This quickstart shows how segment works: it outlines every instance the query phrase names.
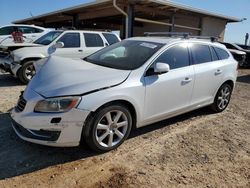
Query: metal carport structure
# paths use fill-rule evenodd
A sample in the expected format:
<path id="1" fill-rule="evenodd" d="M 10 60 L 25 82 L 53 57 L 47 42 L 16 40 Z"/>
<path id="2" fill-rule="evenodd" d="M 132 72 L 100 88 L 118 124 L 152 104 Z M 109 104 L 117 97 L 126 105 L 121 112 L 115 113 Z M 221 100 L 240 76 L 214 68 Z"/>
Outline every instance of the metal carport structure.
<path id="1" fill-rule="evenodd" d="M 33 24 L 48 27 L 58 28 L 65 27 L 73 27 L 79 29 L 102 30 L 120 30 L 122 38 L 125 38 L 133 36 L 141 35 L 145 32 L 164 31 L 182 31 L 189 32 L 195 35 L 203 35 L 220 36 L 223 40 L 226 24 L 232 22 L 237 22 L 241 21 L 240 19 L 213 13 L 203 10 L 165 0 L 99 0 L 97 1 L 44 14 L 21 20 L 15 21 L 13 22 L 17 24 Z"/>

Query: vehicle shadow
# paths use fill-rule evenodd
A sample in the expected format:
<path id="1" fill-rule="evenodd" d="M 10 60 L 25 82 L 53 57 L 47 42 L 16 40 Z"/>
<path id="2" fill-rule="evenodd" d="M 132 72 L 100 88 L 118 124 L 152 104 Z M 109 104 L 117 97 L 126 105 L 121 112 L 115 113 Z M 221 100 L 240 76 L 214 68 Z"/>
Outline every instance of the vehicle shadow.
<path id="1" fill-rule="evenodd" d="M 16 78 L 9 74 L 5 74 L 4 72 L 4 74 L 0 73 L 0 87 L 10 87 L 12 86 L 25 85 L 23 84 Z"/>
<path id="2" fill-rule="evenodd" d="M 26 142 L 17 137 L 12 128 L 11 125 L 10 115 L 8 113 L 0 114 L 0 176 L 0 180 L 13 177 L 24 174 L 32 172 L 52 166 L 82 159 L 97 155 L 99 154 L 92 151 L 85 145 L 81 145 L 80 147 L 68 148 L 56 148 L 38 145 Z M 146 134 L 147 133 L 173 124 L 177 122 L 180 122 L 193 117 L 209 114 L 212 112 L 206 108 L 205 108 L 173 118 L 156 123 L 142 128 L 133 130 L 129 138 L 131 138 Z"/>
<path id="3" fill-rule="evenodd" d="M 250 84 L 250 75 L 244 75 L 242 76 L 238 76 L 237 81 L 238 82 L 246 83 Z"/>

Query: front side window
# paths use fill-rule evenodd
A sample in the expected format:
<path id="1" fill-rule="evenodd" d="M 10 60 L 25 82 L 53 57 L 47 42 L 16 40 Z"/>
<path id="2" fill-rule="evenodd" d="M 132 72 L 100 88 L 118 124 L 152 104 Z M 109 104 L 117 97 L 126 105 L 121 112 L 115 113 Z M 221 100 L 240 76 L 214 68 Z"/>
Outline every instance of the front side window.
<path id="1" fill-rule="evenodd" d="M 62 34 L 62 31 L 52 31 L 48 33 L 39 38 L 35 41 L 34 42 L 35 44 L 48 45 L 52 42 L 57 38 L 58 38 L 58 36 Z"/>
<path id="2" fill-rule="evenodd" d="M 187 66 L 189 66 L 190 62 L 189 63 L 189 58 L 188 45 L 184 44 L 178 44 L 168 49 L 162 54 L 157 59 L 155 62 L 158 62 L 165 63 L 169 64 L 170 68 L 171 69 L 175 69 Z"/>
<path id="3" fill-rule="evenodd" d="M 165 44 L 144 41 L 130 40 L 124 40 L 124 41 L 114 44 L 103 49 L 91 55 L 84 59 L 85 61 L 102 66 L 108 67 L 116 69 L 129 70 L 133 70 L 140 67 L 141 66 L 154 54 Z"/>
<path id="4" fill-rule="evenodd" d="M 116 35 L 108 33 L 102 33 L 106 40 L 108 41 L 109 45 L 111 45 L 115 43 L 119 42 L 119 41 Z"/>
<path id="5" fill-rule="evenodd" d="M 213 47 L 216 53 L 220 59 L 221 60 L 228 59 L 230 56 L 226 51 L 222 49 L 217 47 Z"/>
<path id="6" fill-rule="evenodd" d="M 85 43 L 86 47 L 103 47 L 104 45 L 103 41 L 99 34 L 89 33 L 84 33 L 84 35 Z"/>
<path id="7" fill-rule="evenodd" d="M 64 43 L 64 47 L 62 48 L 76 48 L 80 47 L 80 34 L 78 33 L 67 33 L 63 35 L 57 42 L 62 42 Z"/>
<path id="8" fill-rule="evenodd" d="M 192 54 L 193 56 L 194 64 L 200 64 L 210 62 L 212 61 L 211 53 L 209 47 L 209 46 L 201 44 L 195 44 L 191 45 Z"/>
<path id="9" fill-rule="evenodd" d="M 6 27 L 4 27 L 0 29 L 0 35 L 10 35 L 15 31 L 14 27 L 10 26 Z"/>

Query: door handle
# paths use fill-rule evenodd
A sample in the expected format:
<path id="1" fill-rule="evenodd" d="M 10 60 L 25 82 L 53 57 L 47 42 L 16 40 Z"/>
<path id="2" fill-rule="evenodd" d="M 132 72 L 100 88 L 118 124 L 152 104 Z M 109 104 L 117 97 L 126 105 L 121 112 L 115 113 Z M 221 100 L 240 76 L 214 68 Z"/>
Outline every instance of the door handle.
<path id="1" fill-rule="evenodd" d="M 78 52 L 83 52 L 83 50 L 78 50 Z"/>
<path id="2" fill-rule="evenodd" d="M 218 69 L 217 71 L 216 69 L 215 75 L 220 75 L 222 72 L 222 70 Z"/>
<path id="3" fill-rule="evenodd" d="M 185 84 L 191 82 L 192 80 L 192 78 L 187 77 L 181 82 Z"/>

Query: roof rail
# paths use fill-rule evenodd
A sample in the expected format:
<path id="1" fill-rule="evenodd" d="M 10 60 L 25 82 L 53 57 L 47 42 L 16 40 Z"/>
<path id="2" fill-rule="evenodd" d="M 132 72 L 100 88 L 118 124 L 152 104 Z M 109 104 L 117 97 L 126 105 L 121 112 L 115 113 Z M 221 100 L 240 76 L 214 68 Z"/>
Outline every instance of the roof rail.
<path id="1" fill-rule="evenodd" d="M 144 32 L 144 36 L 160 36 L 175 37 L 180 37 L 187 38 L 193 33 L 183 32 Z"/>
<path id="2" fill-rule="evenodd" d="M 207 39 L 212 41 L 210 42 L 217 42 L 220 38 L 221 37 L 209 36 L 190 36 L 190 38 L 203 39 Z"/>
<path id="3" fill-rule="evenodd" d="M 146 32 L 145 31 L 144 36 L 150 37 L 148 36 L 157 36 L 174 37 L 178 37 L 186 39 L 193 38 L 200 39 L 204 39 L 211 40 L 211 42 L 217 42 L 220 37 L 210 36 L 195 36 L 191 34 L 193 33 L 183 32 Z"/>

